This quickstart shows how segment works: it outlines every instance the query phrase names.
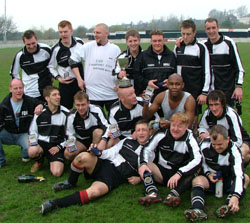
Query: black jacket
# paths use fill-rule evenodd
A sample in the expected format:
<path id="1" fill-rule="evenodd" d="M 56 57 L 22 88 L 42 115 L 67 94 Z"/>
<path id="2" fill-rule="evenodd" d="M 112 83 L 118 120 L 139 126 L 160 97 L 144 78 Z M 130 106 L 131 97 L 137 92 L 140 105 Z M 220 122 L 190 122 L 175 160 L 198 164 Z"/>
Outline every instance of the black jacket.
<path id="1" fill-rule="evenodd" d="M 15 118 L 12 106 L 10 100 L 11 96 L 11 92 L 9 95 L 5 97 L 0 105 L 0 131 L 4 128 L 10 133 L 16 133 L 14 134 L 23 133 L 28 133 L 30 124 L 33 118 L 34 114 L 34 110 L 37 105 L 38 105 L 42 103 L 38 100 L 34 98 L 30 97 L 26 95 L 23 95 L 23 103 L 21 108 L 20 117 L 19 128 L 16 124 Z"/>
<path id="2" fill-rule="evenodd" d="M 149 46 L 149 48 L 141 53 L 138 59 L 135 64 L 134 71 L 135 86 L 137 86 L 135 90 L 137 95 L 141 94 L 146 88 L 148 84 L 148 81 L 155 79 L 157 79 L 159 83 L 160 82 L 164 81 L 166 79 L 172 74 L 176 72 L 176 59 L 174 53 L 168 49 L 166 45 L 164 45 L 164 51 L 160 54 L 161 58 L 159 59 L 157 54 L 153 51 L 152 46 Z M 161 87 L 156 91 L 154 93 L 155 95 L 167 89 Z"/>

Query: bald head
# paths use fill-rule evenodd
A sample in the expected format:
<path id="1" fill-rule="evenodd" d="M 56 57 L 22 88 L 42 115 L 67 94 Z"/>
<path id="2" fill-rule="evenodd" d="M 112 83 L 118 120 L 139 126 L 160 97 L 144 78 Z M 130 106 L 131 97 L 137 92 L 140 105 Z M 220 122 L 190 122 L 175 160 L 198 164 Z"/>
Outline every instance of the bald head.
<path id="1" fill-rule="evenodd" d="M 118 96 L 121 102 L 127 109 L 131 109 L 136 103 L 137 105 L 137 101 L 134 88 L 132 85 L 131 87 L 123 88 L 118 88 Z"/>
<path id="2" fill-rule="evenodd" d="M 176 73 L 172 74 L 171 74 L 168 79 L 168 81 L 174 81 L 183 82 L 183 80 L 182 76 Z"/>
<path id="3" fill-rule="evenodd" d="M 10 83 L 10 88 L 14 85 L 20 85 L 24 86 L 22 80 L 15 78 L 11 80 Z"/>
<path id="4" fill-rule="evenodd" d="M 99 23 L 101 24 L 97 24 L 94 29 L 94 37 L 98 45 L 100 45 L 104 46 L 108 41 L 109 30 L 107 25 L 103 23 Z"/>
<path id="5" fill-rule="evenodd" d="M 105 32 L 109 32 L 109 29 L 107 25 L 103 23 L 100 23 L 95 26 L 96 27 L 100 28 Z"/>
<path id="6" fill-rule="evenodd" d="M 15 79 L 17 78 L 13 79 L 12 79 L 10 83 L 10 87 L 9 89 L 11 93 L 11 97 L 14 102 L 16 102 L 16 103 L 21 101 L 23 97 L 24 91 L 24 87 L 23 82 L 19 79 Z"/>

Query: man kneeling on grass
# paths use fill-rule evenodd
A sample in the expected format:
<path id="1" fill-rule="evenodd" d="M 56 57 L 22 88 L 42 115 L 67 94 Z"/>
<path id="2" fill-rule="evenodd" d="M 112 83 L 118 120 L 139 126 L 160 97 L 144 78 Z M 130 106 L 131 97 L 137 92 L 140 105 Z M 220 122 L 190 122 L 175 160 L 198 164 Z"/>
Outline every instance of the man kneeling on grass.
<path id="1" fill-rule="evenodd" d="M 90 187 L 86 189 L 58 199 L 44 202 L 41 206 L 41 213 L 45 214 L 56 208 L 60 208 L 78 204 L 86 204 L 90 201 L 106 194 L 117 187 L 122 183 L 127 182 L 131 184 L 137 184 L 141 181 L 137 169 L 138 167 L 138 156 L 140 153 L 142 146 L 146 144 L 150 136 L 150 132 L 147 121 L 140 120 L 136 123 L 135 132 L 136 140 L 129 137 L 122 140 L 114 146 L 104 151 L 96 151 L 93 147 L 89 149 L 92 152 L 82 152 L 75 158 L 71 164 L 71 171 L 68 180 L 57 183 L 52 187 L 56 191 L 60 191 L 66 189 L 70 189 L 76 186 L 80 174 L 84 172 L 86 178 L 92 178 L 95 180 Z M 97 156 L 93 154 L 96 152 Z"/>
<path id="2" fill-rule="evenodd" d="M 218 208 L 216 212 L 217 217 L 223 218 L 229 214 L 234 213 L 239 211 L 239 202 L 243 197 L 249 181 L 249 177 L 243 172 L 243 162 L 240 150 L 236 145 L 228 136 L 228 131 L 223 125 L 214 125 L 210 131 L 210 139 L 203 143 L 201 148 L 203 157 L 202 165 L 204 176 L 200 175 L 193 179 L 192 196 L 192 206 L 184 212 L 186 218 L 192 221 L 198 221 L 207 219 L 207 215 L 204 210 L 205 200 L 204 191 L 215 192 L 215 185 L 218 181 L 218 172 L 220 172 L 220 176 L 223 180 L 223 191 L 229 194 L 226 199 L 225 204 Z"/>

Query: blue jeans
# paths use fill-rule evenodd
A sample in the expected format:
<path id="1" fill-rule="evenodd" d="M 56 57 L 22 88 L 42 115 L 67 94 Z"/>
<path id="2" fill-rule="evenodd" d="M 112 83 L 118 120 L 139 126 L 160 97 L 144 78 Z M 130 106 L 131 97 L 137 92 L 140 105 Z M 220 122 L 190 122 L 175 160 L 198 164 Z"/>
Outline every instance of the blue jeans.
<path id="1" fill-rule="evenodd" d="M 24 158 L 28 158 L 28 133 L 22 133 L 18 134 L 10 133 L 4 129 L 1 131 L 0 132 L 0 165 L 4 165 L 6 161 L 5 156 L 5 154 L 3 148 L 3 144 L 10 145 L 18 145 L 22 147 L 21 152 L 21 156 Z"/>

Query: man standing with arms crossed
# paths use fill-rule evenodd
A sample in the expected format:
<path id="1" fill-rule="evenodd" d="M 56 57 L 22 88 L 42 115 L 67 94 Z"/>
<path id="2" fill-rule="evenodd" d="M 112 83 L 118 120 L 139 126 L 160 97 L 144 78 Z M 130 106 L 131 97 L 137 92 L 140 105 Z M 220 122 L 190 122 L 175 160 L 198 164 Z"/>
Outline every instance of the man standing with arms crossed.
<path id="1" fill-rule="evenodd" d="M 96 25 L 94 29 L 94 33 L 95 41 L 90 42 L 83 45 L 77 52 L 73 53 L 69 61 L 72 69 L 76 76 L 76 77 L 80 76 L 79 71 L 77 64 L 83 60 L 85 62 L 84 71 L 84 80 L 78 80 L 78 85 L 83 91 L 86 87 L 86 92 L 89 96 L 91 104 L 95 104 L 102 107 L 106 106 L 108 111 L 110 107 L 118 98 L 115 88 L 116 82 L 117 77 L 112 76 L 112 72 L 115 67 L 116 58 L 121 52 L 119 47 L 113 44 L 108 41 L 109 30 L 106 24 L 101 23 Z"/>

